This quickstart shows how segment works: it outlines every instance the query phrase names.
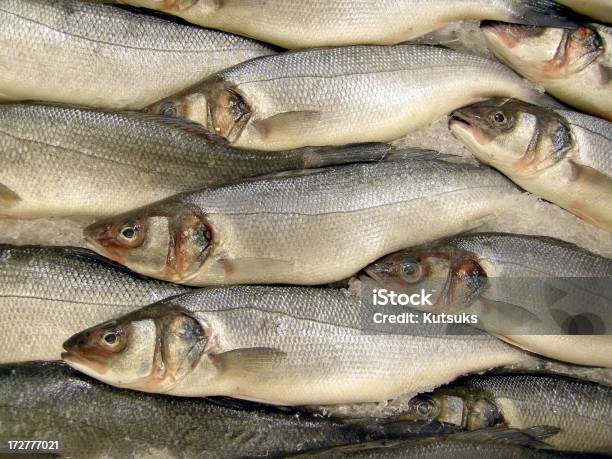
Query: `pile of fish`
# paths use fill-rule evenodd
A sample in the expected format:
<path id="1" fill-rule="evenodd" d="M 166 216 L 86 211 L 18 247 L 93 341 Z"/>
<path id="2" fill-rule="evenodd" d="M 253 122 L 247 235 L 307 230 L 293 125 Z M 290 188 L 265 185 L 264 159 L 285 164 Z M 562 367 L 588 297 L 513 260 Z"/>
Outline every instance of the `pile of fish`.
<path id="1" fill-rule="evenodd" d="M 0 453 L 45 452 L 68 457 L 477 457 L 575 457 L 612 454 L 612 260 L 603 235 L 612 232 L 612 1 L 565 0 L 328 0 L 0 0 L 0 221 L 49 223 L 71 218 L 83 240 L 74 246 L 10 244 L 0 235 Z M 554 205 L 602 250 L 600 254 L 572 243 L 565 227 L 542 217 L 533 232 L 482 231 L 483 226 L 513 212 L 526 213 L 526 194 Z M 445 118 L 462 156 L 449 154 L 434 138 L 425 146 L 409 144 L 412 136 Z M 482 56 L 447 29 L 476 23 L 476 40 L 489 51 Z"/>

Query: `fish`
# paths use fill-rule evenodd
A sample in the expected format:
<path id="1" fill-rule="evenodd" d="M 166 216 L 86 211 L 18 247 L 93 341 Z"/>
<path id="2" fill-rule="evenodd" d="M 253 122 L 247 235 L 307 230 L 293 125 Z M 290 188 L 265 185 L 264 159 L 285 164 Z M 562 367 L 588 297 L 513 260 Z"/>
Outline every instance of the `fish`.
<path id="1" fill-rule="evenodd" d="M 186 287 L 144 278 L 108 261 L 85 249 L 54 247 L 20 246 L 0 245 L 0 321 L 3 330 L 0 336 L 0 364 L 33 360 L 60 360 L 63 342 L 73 334 L 84 328 L 134 310 L 139 307 L 188 291 Z"/>
<path id="2" fill-rule="evenodd" d="M 208 399 L 181 399 L 120 390 L 85 376 L 60 363 L 37 362 L 0 366 L 0 435 L 5 438 L 59 439 L 62 456 L 97 458 L 106 457 L 155 457 L 182 458 L 205 457 L 209 458 L 282 456 L 307 449 L 325 447 L 380 438 L 385 436 L 384 425 L 373 420 L 367 425 L 356 425 L 292 410 L 282 410 L 260 405 Z"/>
<path id="3" fill-rule="evenodd" d="M 440 422 L 452 424 L 470 430 L 504 427 L 523 429 L 538 425 L 549 425 L 559 428 L 558 432 L 541 441 L 558 450 L 598 453 L 608 453 L 612 448 L 612 389 L 605 386 L 558 376 L 524 374 L 520 375 L 494 375 L 472 376 L 458 380 L 431 393 L 422 394 L 410 401 L 410 406 L 406 413 L 396 417 L 398 421 Z"/>
<path id="4" fill-rule="evenodd" d="M 608 120 L 612 119 L 612 28 L 599 25 L 586 25 L 572 29 L 521 26 L 495 22 L 488 22 L 481 26 L 487 44 L 496 57 L 525 77 L 543 86 L 549 94 L 575 108 Z"/>
<path id="5" fill-rule="evenodd" d="M 127 213 L 94 222 L 83 231 L 87 246 L 98 253 L 147 276 L 193 286 L 248 284 L 285 284 L 314 285 L 330 283 L 346 279 L 380 257 L 405 247 L 457 233 L 478 225 L 486 218 L 513 205 L 515 196 L 520 196 L 514 185 L 492 169 L 466 164 L 452 164 L 444 160 L 423 158 L 352 164 L 276 174 L 181 194 Z"/>
<path id="6" fill-rule="evenodd" d="M 553 202 L 592 224 L 612 232 L 612 123 L 598 118 L 569 110 L 555 109 L 546 109 L 514 100 L 494 99 L 457 110 L 451 116 L 450 128 L 453 134 L 469 148 L 479 160 L 499 170 L 524 189 Z"/>
<path id="7" fill-rule="evenodd" d="M 3 166 L 0 172 L 0 215 L 13 218 L 35 218 L 69 216 L 109 217 L 186 191 L 235 181 L 242 178 L 295 169 L 302 169 L 362 160 L 380 160 L 389 153 L 390 146 L 373 144 L 335 148 L 308 148 L 271 154 L 262 152 L 236 149 L 222 142 L 197 124 L 136 112 L 116 112 L 47 104 L 0 104 L 0 160 Z"/>
<path id="8" fill-rule="evenodd" d="M 253 59 L 217 73 L 193 88 L 147 107 L 147 111 L 173 117 L 185 118 L 197 122 L 226 139 L 236 147 L 272 151 L 309 146 L 334 145 L 358 142 L 387 142 L 401 137 L 446 115 L 455 109 L 494 96 L 514 97 L 531 102 L 546 104 L 551 102 L 537 87 L 521 78 L 505 66 L 488 59 L 442 48 L 422 45 L 398 45 L 394 46 L 355 46 L 322 48 L 291 52 Z"/>
<path id="9" fill-rule="evenodd" d="M 96 2 L 72 0 L 0 0 L 0 44 L 0 101 L 36 100 L 114 109 L 140 109 L 158 100 L 190 87 L 217 71 L 255 57 L 276 53 L 275 49 L 267 45 L 242 37 L 175 23 L 148 15 L 136 14 L 117 7 Z"/>
<path id="10" fill-rule="evenodd" d="M 608 0 L 556 0 L 560 3 L 571 8 L 580 13 L 603 22 L 610 24 L 612 23 L 612 3 Z"/>
<path id="11" fill-rule="evenodd" d="M 451 457 L 459 459 L 471 459 L 475 457 L 494 457 L 502 459 L 516 459 L 520 458 L 537 459 L 573 457 L 588 457 L 574 453 L 566 455 L 543 449 L 541 439 L 554 434 L 557 430 L 549 426 L 536 426 L 525 430 L 504 428 L 492 429 L 474 432 L 460 432 L 444 435 L 437 435 L 404 439 L 379 440 L 346 445 L 302 453 L 288 456 L 294 458 L 331 458 L 342 457 L 365 458 L 430 458 Z"/>
<path id="12" fill-rule="evenodd" d="M 307 0 L 296 4 L 290 0 L 222 0 L 189 1 L 133 0 L 119 0 L 118 3 L 154 9 L 175 15 L 195 24 L 251 37 L 289 49 L 362 44 L 396 44 L 427 34 L 451 22 L 463 20 L 493 19 L 524 24 L 554 26 L 567 26 L 573 24 L 571 12 L 551 0 L 470 0 L 448 1 L 441 4 L 427 0 L 387 0 L 375 3 L 365 0 L 334 0 L 323 3 L 316 0 Z"/>
<path id="13" fill-rule="evenodd" d="M 417 309 L 437 313 L 455 314 L 470 311 L 478 316 L 478 326 L 513 344 L 546 357 L 576 364 L 612 368 L 612 293 L 609 288 L 612 275 L 612 260 L 589 253 L 571 244 L 549 238 L 501 233 L 481 233 L 452 238 L 423 247 L 404 250 L 388 256 L 367 267 L 363 275 L 377 285 L 402 293 L 419 292 L 422 288 L 434 293 L 430 305 L 412 305 Z"/>
<path id="14" fill-rule="evenodd" d="M 528 365 L 534 357 L 483 332 L 461 335 L 426 335 L 387 333 L 369 333 L 363 324 L 368 320 L 359 294 L 345 289 L 269 286 L 235 286 L 203 289 L 174 297 L 90 328 L 70 337 L 64 344 L 63 360 L 74 368 L 111 385 L 141 391 L 191 397 L 225 396 L 278 405 L 327 405 L 368 402 L 380 402 L 405 394 L 417 394 L 453 380 L 461 375 L 513 364 Z"/>

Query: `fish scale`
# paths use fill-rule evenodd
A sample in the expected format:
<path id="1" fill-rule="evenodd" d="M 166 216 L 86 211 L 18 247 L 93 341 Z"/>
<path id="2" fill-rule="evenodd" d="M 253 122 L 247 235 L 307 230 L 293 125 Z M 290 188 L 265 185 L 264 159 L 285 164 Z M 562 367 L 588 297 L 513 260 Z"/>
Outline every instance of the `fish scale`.
<path id="1" fill-rule="evenodd" d="M 0 106 L 0 156 L 3 166 L 0 172 L 0 214 L 20 218 L 74 215 L 106 216 L 123 212 L 184 191 L 229 182 L 241 178 L 333 162 L 335 157 L 359 159 L 359 147 L 341 149 L 309 149 L 273 153 L 240 150 L 209 140 L 209 134 L 196 125 L 173 122 L 162 117 L 131 112 L 114 113 L 74 107 L 36 104 L 8 104 Z M 3 187 L 15 193 L 20 200 L 3 205 L 2 196 Z M 375 153 L 382 147 L 364 146 L 362 151 Z"/>
<path id="2" fill-rule="evenodd" d="M 0 339 L 0 363 L 34 360 L 57 360 L 60 356 L 63 341 L 82 328 L 127 312 L 136 308 L 185 291 L 184 287 L 139 277 L 101 261 L 92 253 L 86 250 L 57 248 L 0 246 L 0 323 L 5 324 Z"/>
<path id="3" fill-rule="evenodd" d="M 214 72 L 251 58 L 275 52 L 269 46 L 241 37 L 174 23 L 142 14 L 135 14 L 110 5 L 72 0 L 49 1 L 43 0 L 1 0 L 0 5 L 0 41 L 6 44 L 0 49 L 0 67 L 5 69 L 0 75 L 0 97 L 10 100 L 42 100 L 110 108 L 141 108 L 155 101 L 191 86 Z"/>

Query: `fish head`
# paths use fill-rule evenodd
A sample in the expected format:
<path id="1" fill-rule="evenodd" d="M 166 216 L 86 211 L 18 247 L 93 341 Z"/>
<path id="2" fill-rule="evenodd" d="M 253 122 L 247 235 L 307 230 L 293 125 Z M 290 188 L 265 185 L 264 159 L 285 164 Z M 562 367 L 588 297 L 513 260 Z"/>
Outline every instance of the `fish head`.
<path id="1" fill-rule="evenodd" d="M 72 336 L 63 345 L 62 359 L 76 369 L 97 379 L 116 386 L 150 392 L 163 392 L 169 390 L 192 371 L 209 347 L 211 336 L 209 327 L 192 316 L 186 309 L 170 304 L 159 303 L 141 309 L 117 319 L 102 323 Z"/>
<path id="2" fill-rule="evenodd" d="M 186 282 L 197 273 L 207 259 L 213 245 L 213 231 L 202 212 L 194 207 L 169 200 L 114 217 L 96 222 L 84 229 L 84 235 L 88 245 L 94 251 L 123 265 L 139 273 L 160 279 L 181 283 Z"/>
<path id="3" fill-rule="evenodd" d="M 570 128 L 566 122 L 554 111 L 513 99 L 490 99 L 455 111 L 451 115 L 450 128 L 453 135 L 465 144 L 480 161 L 492 166 L 513 177 L 520 176 L 527 178 L 535 175 L 555 164 L 567 155 L 574 146 Z"/>
<path id="4" fill-rule="evenodd" d="M 434 395 L 445 401 L 445 409 L 443 413 L 448 420 L 446 422 L 457 424 L 468 430 L 475 430 L 493 427 L 503 424 L 504 420 L 502 412 L 491 397 L 479 390 L 472 387 L 459 385 L 445 388 L 435 392 Z"/>
<path id="5" fill-rule="evenodd" d="M 444 313 L 453 313 L 470 303 L 482 290 L 486 281 L 486 275 L 473 255 L 453 248 L 439 247 L 402 251 L 387 256 L 365 268 L 364 273 L 376 285 L 398 293 L 413 294 L 422 292 L 431 293 L 431 305 L 415 305 L 414 308 L 427 312 Z"/>
<path id="6" fill-rule="evenodd" d="M 145 111 L 170 117 L 187 119 L 203 126 L 209 131 L 225 139 L 230 142 L 234 142 L 240 135 L 246 126 L 251 116 L 251 109 L 245 97 L 233 86 L 222 81 L 213 81 L 207 83 L 203 83 L 200 87 L 187 93 L 170 97 L 147 107 Z"/>
<path id="7" fill-rule="evenodd" d="M 537 81 L 543 81 L 563 78 L 581 71 L 604 53 L 604 45 L 600 36 L 595 30 L 587 27 L 581 27 L 572 29 L 529 26 L 496 22 L 485 22 L 481 27 L 488 44 L 493 53 L 501 60 L 528 77 Z"/>
<path id="8" fill-rule="evenodd" d="M 398 416 L 398 420 L 422 422 L 440 422 L 462 426 L 464 409 L 464 404 L 461 397 L 439 393 L 433 393 L 429 394 L 424 394 L 414 397 L 409 401 L 407 409 Z"/>

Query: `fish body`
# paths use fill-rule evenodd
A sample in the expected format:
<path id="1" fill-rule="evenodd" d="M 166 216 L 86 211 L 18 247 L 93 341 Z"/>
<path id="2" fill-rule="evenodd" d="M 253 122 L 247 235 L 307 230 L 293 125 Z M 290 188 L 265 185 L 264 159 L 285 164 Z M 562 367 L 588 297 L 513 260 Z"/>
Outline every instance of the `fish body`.
<path id="1" fill-rule="evenodd" d="M 32 218 L 83 215 L 99 217 L 113 215 L 151 203 L 185 191 L 231 182 L 237 179 L 292 169 L 300 169 L 375 155 L 383 157 L 389 147 L 377 145 L 330 149 L 304 149 L 271 154 L 237 149 L 210 139 L 210 135 L 197 124 L 171 121 L 163 117 L 132 112 L 111 112 L 56 105 L 0 104 L 0 160 L 3 166 L 0 172 L 0 215 L 15 218 Z"/>
<path id="2" fill-rule="evenodd" d="M 609 0 L 557 0 L 558 2 L 571 8 L 578 12 L 607 23 L 612 24 L 612 2 Z"/>
<path id="3" fill-rule="evenodd" d="M 492 96 L 506 96 L 534 102 L 543 100 L 543 96 L 537 89 L 504 66 L 485 58 L 436 47 L 418 45 L 356 46 L 305 50 L 252 60 L 220 72 L 187 92 L 149 106 L 149 111 L 191 119 L 224 137 L 237 147 L 274 151 L 311 145 L 335 145 L 353 142 L 391 141 L 398 138 L 441 117 L 462 106 Z"/>
<path id="4" fill-rule="evenodd" d="M 1 0 L 0 5 L 0 44 L 0 100 L 39 100 L 117 109 L 139 109 L 155 101 L 191 86 L 218 70 L 258 56 L 275 53 L 269 46 L 241 37 L 174 23 L 153 17 L 129 12 L 110 5 L 72 0 L 51 1 L 41 0 Z"/>
<path id="5" fill-rule="evenodd" d="M 56 360 L 60 358 L 63 341 L 81 329 L 130 311 L 142 306 L 187 291 L 184 287 L 143 278 L 104 261 L 91 252 L 82 249 L 0 246 L 0 321 L 3 330 L 0 336 L 0 363 L 40 360 Z"/>
<path id="6" fill-rule="evenodd" d="M 375 3 L 365 0 L 335 0 L 324 2 L 316 0 L 307 0 L 297 3 L 287 0 L 225 0 L 221 2 L 214 0 L 195 1 L 119 0 L 122 3 L 156 9 L 178 16 L 196 24 L 252 37 L 290 49 L 326 46 L 337 46 L 357 44 L 395 44 L 415 38 L 437 29 L 450 22 L 465 20 L 495 19 L 501 21 L 528 24 L 556 26 L 569 24 L 566 11 L 559 5 L 550 0 L 538 1 L 498 0 L 465 0 L 441 2 L 428 0 L 386 0 Z"/>
<path id="7" fill-rule="evenodd" d="M 66 352 L 62 356 L 71 366 L 103 381 L 120 387 L 183 396 L 221 395 L 282 405 L 335 404 L 383 401 L 406 393 L 417 393 L 450 381 L 460 375 L 505 365 L 528 362 L 531 356 L 486 334 L 442 336 L 420 336 L 363 332 L 363 306 L 358 295 L 342 290 L 326 288 L 240 286 L 204 289 L 159 303 L 84 331 L 70 338 L 64 345 Z"/>
<path id="8" fill-rule="evenodd" d="M 485 233 L 450 239 L 430 247 L 413 249 L 393 254 L 368 267 L 365 272 L 377 282 L 395 290 L 411 292 L 423 288 L 437 292 L 431 311 L 453 313 L 464 311 L 476 313 L 480 321 L 479 326 L 516 345 L 550 358 L 585 365 L 612 367 L 612 298 L 609 286 L 612 275 L 612 260 L 595 255 L 563 242 L 552 239 L 508 234 Z"/>
<path id="9" fill-rule="evenodd" d="M 450 126 L 452 133 L 471 150 L 479 160 L 496 168 L 523 188 L 559 205 L 589 222 L 612 232 L 612 123 L 598 118 L 567 110 L 545 109 L 513 100 L 497 99 L 462 108 L 453 113 Z"/>
<path id="10" fill-rule="evenodd" d="M 567 378 L 554 377 L 543 375 L 492 375 L 466 378 L 439 390 L 430 397 L 420 397 L 421 403 L 431 403 L 433 415 L 441 406 L 448 411 L 450 404 L 443 405 L 444 397 L 457 397 L 462 403 L 455 403 L 459 417 L 463 419 L 463 427 L 471 430 L 501 425 L 518 429 L 523 429 L 538 425 L 547 425 L 559 428 L 559 432 L 541 440 L 558 450 L 598 453 L 609 453 L 612 449 L 612 390 L 608 387 Z"/>
<path id="11" fill-rule="evenodd" d="M 410 245 L 457 233 L 477 225 L 479 221 L 511 205 L 517 192 L 511 183 L 491 169 L 437 160 L 415 159 L 331 167 L 295 173 L 284 173 L 179 195 L 151 206 L 97 222 L 85 229 L 85 238 L 94 250 L 142 274 L 195 286 L 230 284 L 277 283 L 308 285 L 328 283 L 345 279 L 383 255 Z"/>
<path id="12" fill-rule="evenodd" d="M 543 86 L 547 92 L 562 101 L 578 109 L 612 121 L 612 29 L 599 25 L 585 26 L 573 29 L 530 27 L 500 23 L 490 23 L 483 26 L 482 30 L 492 52 L 502 61 L 527 78 Z"/>
<path id="13" fill-rule="evenodd" d="M 229 405 L 205 399 L 181 399 L 120 390 L 82 375 L 59 363 L 29 363 L 0 366 L 0 436 L 7 438 L 20 438 L 59 439 L 63 456 L 100 458 L 105 457 L 143 457 L 190 458 L 196 457 L 215 458 L 281 456 L 312 448 L 319 448 L 382 437 L 381 428 L 374 422 L 365 428 L 343 424 L 335 420 L 311 416 L 307 414 L 235 403 Z"/>

